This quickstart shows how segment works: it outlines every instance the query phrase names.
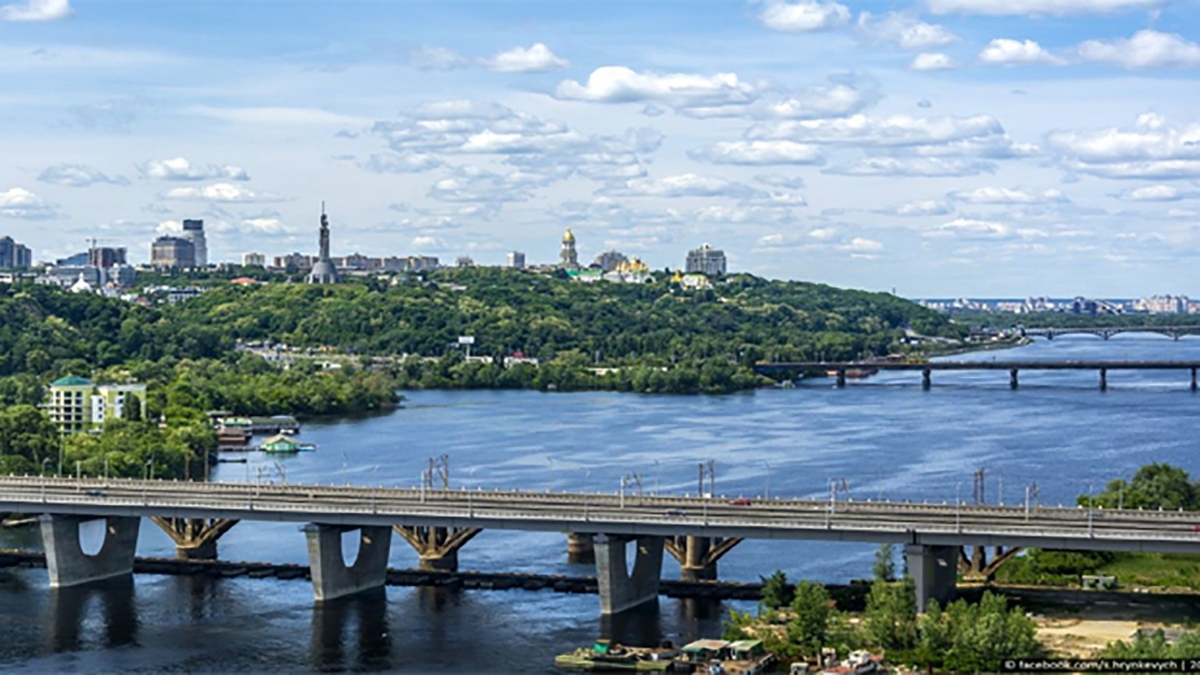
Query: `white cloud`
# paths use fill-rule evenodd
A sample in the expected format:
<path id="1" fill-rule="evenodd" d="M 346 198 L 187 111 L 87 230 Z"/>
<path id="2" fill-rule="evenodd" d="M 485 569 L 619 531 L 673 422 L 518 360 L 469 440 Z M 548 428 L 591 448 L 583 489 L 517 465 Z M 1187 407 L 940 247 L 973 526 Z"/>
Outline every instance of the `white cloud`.
<path id="1" fill-rule="evenodd" d="M 160 235 L 170 235 L 177 234 L 182 232 L 182 222 L 175 220 L 169 220 L 165 221 L 161 221 L 156 227 L 156 233 Z"/>
<path id="2" fill-rule="evenodd" d="M 977 189 L 952 192 L 947 196 L 953 200 L 977 204 L 1038 204 L 1068 201 L 1061 191 L 1054 189 L 1048 189 L 1041 193 L 1032 192 L 1019 188 L 982 187 Z"/>
<path id="3" fill-rule="evenodd" d="M 848 243 L 838 247 L 843 250 L 862 252 L 870 252 L 882 250 L 883 246 L 880 242 L 862 237 L 855 237 Z"/>
<path id="4" fill-rule="evenodd" d="M 0 193 L 0 216 L 31 220 L 39 220 L 56 218 L 58 214 L 53 207 L 45 202 L 34 193 L 23 188 L 17 187 Z"/>
<path id="5" fill-rule="evenodd" d="M 623 186 L 614 186 L 601 190 L 606 194 L 632 196 L 673 197 L 712 197 L 721 196 L 739 198 L 749 198 L 760 194 L 760 192 L 746 185 L 719 178 L 688 173 L 660 178 L 641 178 L 628 181 Z"/>
<path id="6" fill-rule="evenodd" d="M 816 146 L 788 141 L 738 141 L 736 142 L 720 142 L 692 150 L 687 154 L 694 159 L 719 164 L 760 165 L 802 164 L 819 164 L 823 162 L 823 157 Z"/>
<path id="7" fill-rule="evenodd" d="M 67 18 L 73 14 L 69 0 L 22 0 L 24 1 L 0 6 L 0 20 L 18 22 L 28 22 L 51 21 Z"/>
<path id="8" fill-rule="evenodd" d="M 997 16 L 1037 16 L 1052 15 L 1057 16 L 1083 14 L 1100 14 L 1133 9 L 1153 9 L 1165 4 L 1166 0 L 925 0 L 925 5 L 933 12 L 939 14 L 950 13 L 979 14 Z"/>
<path id="9" fill-rule="evenodd" d="M 891 157 L 870 157 L 844 164 L 825 169 L 824 173 L 852 176 L 936 177 L 950 177 L 969 176 L 995 172 L 997 167 L 993 162 L 947 159 L 932 157 L 905 158 Z"/>
<path id="10" fill-rule="evenodd" d="M 988 46 L 981 51 L 978 57 L 981 62 L 989 64 L 1011 65 L 1040 63 L 1053 64 L 1063 64 L 1062 60 L 1040 46 L 1037 42 L 1027 39 L 1023 41 L 1000 38 L 991 40 Z"/>
<path id="11" fill-rule="evenodd" d="M 825 2 L 818 0 L 797 0 L 793 2 L 786 2 L 782 0 L 768 0 L 760 16 L 763 24 L 774 30 L 790 32 L 809 32 L 838 26 L 847 23 L 850 18 L 850 10 L 845 6 L 833 1 Z"/>
<path id="12" fill-rule="evenodd" d="M 573 80 L 562 81 L 557 87 L 556 96 L 561 99 L 609 103 L 659 101 L 675 106 L 717 106 L 731 104 L 746 104 L 755 98 L 756 87 L 741 81 L 735 73 L 720 73 L 710 76 L 678 73 L 672 74 L 637 72 L 622 66 L 605 66 L 594 70 L 583 85 Z"/>
<path id="13" fill-rule="evenodd" d="M 536 43 L 527 49 L 519 46 L 507 51 L 501 52 L 490 58 L 483 60 L 484 65 L 494 72 L 518 73 L 542 72 L 568 67 L 570 62 L 557 56 L 543 43 Z"/>
<path id="14" fill-rule="evenodd" d="M 1087 61 L 1108 63 L 1130 69 L 1136 69 L 1170 67 L 1194 67 L 1200 64 L 1200 44 L 1188 41 L 1178 34 L 1163 33 L 1148 29 L 1139 31 L 1128 39 L 1100 40 L 1091 40 L 1081 43 L 1078 47 L 1079 56 Z"/>
<path id="15" fill-rule="evenodd" d="M 804 178 L 797 176 L 788 176 L 780 174 L 764 174 L 762 175 L 757 175 L 753 178 L 762 184 L 774 187 L 790 189 L 799 189 L 805 187 L 806 184 Z"/>
<path id="16" fill-rule="evenodd" d="M 1095 131 L 1059 131 L 1047 135 L 1048 146 L 1058 154 L 1059 164 L 1068 171 L 1110 178 L 1174 179 L 1200 177 L 1200 123 L 1185 125 L 1173 124 L 1161 115 L 1151 114 L 1140 115 L 1132 128 L 1112 128 Z"/>
<path id="17" fill-rule="evenodd" d="M 465 67 L 471 64 L 468 59 L 452 49 L 442 47 L 424 46 L 409 53 L 409 64 L 418 69 L 429 71 L 446 71 Z"/>
<path id="18" fill-rule="evenodd" d="M 947 215 L 954 212 L 954 207 L 948 203 L 935 200 L 919 200 L 886 209 L 882 212 L 900 216 L 913 217 L 924 216 Z"/>
<path id="19" fill-rule="evenodd" d="M 952 69 L 958 67 L 959 63 L 945 54 L 937 53 L 922 53 L 915 56 L 910 63 L 909 68 L 916 71 L 932 71 Z"/>
<path id="20" fill-rule="evenodd" d="M 278 218 L 252 218 L 242 220 L 240 229 L 245 232 L 260 234 L 283 234 L 289 231 Z"/>
<path id="21" fill-rule="evenodd" d="M 360 168 L 376 173 L 414 173 L 430 170 L 441 166 L 445 163 L 435 155 L 426 153 L 403 152 L 386 151 L 384 152 L 371 154 L 367 160 L 359 164 Z"/>
<path id="22" fill-rule="evenodd" d="M 919 154 L 936 155 L 958 154 L 1002 157 L 1026 154 L 1026 148 L 1013 144 L 998 121 L 989 116 L 959 117 L 915 117 L 907 115 L 895 115 L 879 118 L 858 114 L 849 117 L 841 118 L 760 123 L 749 128 L 746 133 L 747 138 L 758 140 L 772 140 L 785 139 L 806 143 L 848 145 L 867 147 L 907 148 Z"/>
<path id="23" fill-rule="evenodd" d="M 1200 197 L 1200 191 L 1194 190 L 1182 190 L 1173 186 L 1159 184 L 1124 191 L 1111 195 L 1119 199 L 1134 202 L 1169 202 Z"/>
<path id="24" fill-rule="evenodd" d="M 46 168 L 37 178 L 40 181 L 67 187 L 84 187 L 98 183 L 107 183 L 117 185 L 129 185 L 129 180 L 123 176 L 117 175 L 111 177 L 93 168 L 84 165 L 68 164 L 62 164 Z"/>
<path id="25" fill-rule="evenodd" d="M 241 181 L 249 180 L 249 176 L 243 168 L 231 165 L 195 165 L 185 158 L 180 157 L 170 159 L 146 161 L 137 167 L 140 173 L 145 177 L 171 181 L 196 181 L 218 179 L 236 180 Z"/>
<path id="26" fill-rule="evenodd" d="M 422 251 L 444 251 L 448 249 L 446 243 L 442 240 L 433 236 L 417 236 L 412 239 L 410 243 L 413 248 Z"/>
<path id="27" fill-rule="evenodd" d="M 976 219 L 959 218 L 943 224 L 933 230 L 925 232 L 924 236 L 930 237 L 943 236 L 961 236 L 969 238 L 982 238 L 987 239 L 1006 238 L 1012 235 L 1012 229 L 1003 223 Z"/>
<path id="28" fill-rule="evenodd" d="M 185 187 L 173 188 L 162 195 L 163 199 L 180 200 L 205 200 L 217 202 L 238 202 L 242 203 L 276 201 L 280 200 L 279 196 L 253 192 L 242 186 L 230 183 L 216 183 L 211 185 L 196 187 Z"/>
<path id="29" fill-rule="evenodd" d="M 860 33 L 869 40 L 879 43 L 892 43 L 905 50 L 920 51 L 953 43 L 959 39 L 942 26 L 926 23 L 906 14 L 890 12 L 881 18 L 876 18 L 867 11 L 863 11 L 858 18 L 857 27 Z"/>
<path id="30" fill-rule="evenodd" d="M 477 167 L 468 165 L 455 168 L 453 174 L 435 182 L 429 191 L 429 196 L 440 201 L 457 202 L 473 202 L 490 203 L 527 201 L 533 198 L 533 190 L 549 183 L 551 179 L 519 170 L 501 174 Z"/>
<path id="31" fill-rule="evenodd" d="M 222 108 L 202 105 L 187 108 L 182 112 L 223 120 L 228 122 L 274 126 L 284 125 L 291 126 L 342 127 L 349 125 L 355 126 L 367 123 L 365 119 L 317 108 L 268 106 L 256 107 L 236 107 Z"/>

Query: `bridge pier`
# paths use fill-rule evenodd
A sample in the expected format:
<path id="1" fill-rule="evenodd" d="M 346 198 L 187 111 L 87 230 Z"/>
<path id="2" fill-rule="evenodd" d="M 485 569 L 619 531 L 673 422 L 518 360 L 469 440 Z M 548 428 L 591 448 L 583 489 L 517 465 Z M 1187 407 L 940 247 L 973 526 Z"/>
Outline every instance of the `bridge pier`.
<path id="1" fill-rule="evenodd" d="M 96 517 L 65 515 L 43 515 L 39 518 L 51 588 L 61 588 L 79 585 L 98 580 L 132 574 L 138 533 L 141 519 L 136 517 Z M 83 552 L 79 535 L 79 524 L 92 520 L 105 520 L 105 537 L 100 550 L 91 556 Z"/>
<path id="2" fill-rule="evenodd" d="M 931 387 L 931 369 L 922 369 L 922 390 L 929 390 Z"/>
<path id="3" fill-rule="evenodd" d="M 714 538 L 694 536 L 678 536 L 666 539 L 664 545 L 666 551 L 681 565 L 681 579 L 685 581 L 714 580 L 718 579 L 718 560 L 743 540 L 739 538 Z"/>
<path id="4" fill-rule="evenodd" d="M 1017 390 L 1019 386 L 1019 369 L 1014 368 L 1010 370 L 1010 389 Z"/>
<path id="5" fill-rule="evenodd" d="M 379 526 L 352 527 L 311 523 L 301 528 L 307 537 L 311 574 L 315 600 L 321 602 L 354 594 L 371 589 L 381 587 L 385 584 L 389 551 L 391 542 L 391 528 Z M 356 529 L 360 531 L 360 545 L 357 557 L 352 565 L 347 565 L 343 555 L 342 532 Z"/>
<path id="6" fill-rule="evenodd" d="M 453 528 L 422 526 L 403 526 L 398 525 L 392 528 L 418 552 L 420 569 L 435 571 L 458 571 L 458 550 L 483 530 L 476 528 Z"/>
<path id="7" fill-rule="evenodd" d="M 150 519 L 168 534 L 176 544 L 176 557 L 182 559 L 214 560 L 218 557 L 217 540 L 240 521 L 229 519 L 177 518 L 164 518 L 155 516 Z"/>
<path id="8" fill-rule="evenodd" d="M 838 368 L 836 372 L 836 386 L 839 388 L 844 388 L 846 385 L 846 368 Z"/>
<path id="9" fill-rule="evenodd" d="M 1197 368 L 1193 366 L 1190 370 L 1191 374 L 1191 379 L 1190 388 L 1192 392 L 1197 392 L 1198 390 Z"/>
<path id="10" fill-rule="evenodd" d="M 580 533 L 570 532 L 567 536 L 567 544 L 568 562 L 575 564 L 589 564 L 595 562 L 594 536 L 589 533 Z"/>
<path id="11" fill-rule="evenodd" d="M 1101 368 L 1099 372 L 1100 378 L 1100 391 L 1104 392 L 1107 391 L 1107 368 Z"/>
<path id="12" fill-rule="evenodd" d="M 915 584 L 917 607 L 919 613 L 925 612 L 930 600 L 935 600 L 943 605 L 953 599 L 955 592 L 959 548 L 954 546 L 931 546 L 912 544 L 905 547 L 905 553 L 908 572 Z"/>
<path id="13" fill-rule="evenodd" d="M 642 605 L 657 601 L 661 575 L 664 538 L 651 536 L 634 538 L 601 534 L 595 536 L 594 543 L 598 586 L 602 615 L 618 614 Z M 626 556 L 626 544 L 631 540 L 636 541 L 636 557 L 632 574 L 628 571 Z"/>

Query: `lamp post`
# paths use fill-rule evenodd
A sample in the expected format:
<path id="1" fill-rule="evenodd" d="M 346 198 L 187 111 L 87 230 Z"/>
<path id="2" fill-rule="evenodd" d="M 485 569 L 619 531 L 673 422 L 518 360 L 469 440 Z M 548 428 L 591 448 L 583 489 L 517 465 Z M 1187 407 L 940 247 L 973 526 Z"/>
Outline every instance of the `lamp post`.
<path id="1" fill-rule="evenodd" d="M 961 481 L 956 484 L 956 501 L 955 522 L 957 531 L 961 533 L 961 509 L 962 505 L 961 494 Z"/>
<path id="2" fill-rule="evenodd" d="M 764 498 L 767 500 L 770 500 L 770 483 L 769 485 L 770 471 L 771 471 L 770 466 L 768 462 L 764 460 L 763 463 L 766 470 L 765 477 L 764 476 L 765 484 L 765 494 Z"/>
<path id="3" fill-rule="evenodd" d="M 653 461 L 655 469 L 654 468 L 655 491 L 654 493 L 656 497 L 659 496 L 659 461 L 655 458 Z"/>
<path id="4" fill-rule="evenodd" d="M 41 474 L 44 479 L 45 476 L 46 464 L 51 461 L 51 458 L 47 457 L 43 459 L 41 465 Z"/>

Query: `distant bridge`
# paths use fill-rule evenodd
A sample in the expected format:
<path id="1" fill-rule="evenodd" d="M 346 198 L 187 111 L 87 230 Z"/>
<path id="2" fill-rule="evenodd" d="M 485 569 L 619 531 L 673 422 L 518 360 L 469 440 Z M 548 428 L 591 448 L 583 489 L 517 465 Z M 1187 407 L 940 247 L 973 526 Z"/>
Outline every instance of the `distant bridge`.
<path id="1" fill-rule="evenodd" d="M 992 328 L 975 331 L 975 335 L 998 336 L 1005 334 L 1010 335 L 1015 333 L 1025 337 L 1043 337 L 1051 341 L 1057 336 L 1080 334 L 1096 336 L 1106 340 L 1113 336 L 1124 333 L 1155 333 L 1169 337 L 1176 341 L 1186 335 L 1200 335 L 1200 324 L 1191 326 L 1109 326 L 1087 327 L 1031 328 L 998 329 Z"/>
<path id="2" fill-rule="evenodd" d="M 447 490 L 94 479 L 0 477 L 0 510 L 42 515 L 41 526 L 51 586 L 68 586 L 132 573 L 140 518 L 195 519 L 204 522 L 273 521 L 305 523 L 314 595 L 319 602 L 384 585 L 393 526 L 476 532 L 480 529 L 584 533 L 593 539 L 602 614 L 617 613 L 658 598 L 664 548 L 671 539 L 702 539 L 720 546 L 746 538 L 784 540 L 823 540 L 904 544 L 910 573 L 916 583 L 920 608 L 930 598 L 945 600 L 953 594 L 962 545 L 1094 550 L 1200 553 L 1200 514 L 1184 512 L 1041 507 L 1026 503 L 1019 506 L 981 506 L 795 499 L 758 501 L 620 494 Z M 84 554 L 79 542 L 80 522 L 105 519 L 105 542 L 95 555 Z M 348 565 L 342 555 L 342 532 L 358 530 L 361 542 L 356 561 Z M 627 572 L 626 543 L 637 542 L 633 573 Z"/>
<path id="3" fill-rule="evenodd" d="M 1190 372 L 1190 387 L 1193 392 L 1198 390 L 1197 372 L 1200 367 L 1200 361 L 1048 361 L 1025 360 L 1021 361 L 963 361 L 907 362 L 900 361 L 804 362 L 757 363 L 754 368 L 758 373 L 777 379 L 794 378 L 808 373 L 819 372 L 836 376 L 837 387 L 845 387 L 847 377 L 860 376 L 880 371 L 920 371 L 922 375 L 922 384 L 925 389 L 931 388 L 933 371 L 1003 370 L 1010 372 L 1010 388 L 1017 389 L 1019 385 L 1019 371 L 1024 370 L 1042 370 L 1065 371 L 1086 370 L 1099 372 L 1099 386 L 1102 391 L 1107 389 L 1107 375 L 1110 370 L 1179 370 Z"/>

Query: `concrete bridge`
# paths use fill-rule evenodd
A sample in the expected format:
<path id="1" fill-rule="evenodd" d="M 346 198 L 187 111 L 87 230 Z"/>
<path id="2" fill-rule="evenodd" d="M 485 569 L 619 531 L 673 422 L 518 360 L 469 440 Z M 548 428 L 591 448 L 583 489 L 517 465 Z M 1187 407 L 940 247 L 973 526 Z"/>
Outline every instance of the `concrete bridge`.
<path id="1" fill-rule="evenodd" d="M 1187 335 L 1200 335 L 1200 324 L 1191 326 L 1097 326 L 1041 328 L 987 329 L 974 332 L 978 335 L 997 336 L 1005 334 L 1010 335 L 1015 333 L 1025 337 L 1043 337 L 1052 341 L 1056 336 L 1079 334 L 1096 336 L 1106 340 L 1113 336 L 1124 333 L 1155 333 L 1169 337 L 1176 341 Z"/>
<path id="2" fill-rule="evenodd" d="M 946 601 L 953 595 L 961 549 L 964 545 L 1067 549 L 1200 553 L 1200 514 L 1184 512 L 932 504 L 774 499 L 749 503 L 706 498 L 508 491 L 428 490 L 383 488 L 19 477 L 0 478 L 0 510 L 40 515 L 51 586 L 68 586 L 131 573 L 141 518 L 296 522 L 307 537 L 314 596 L 320 602 L 384 585 L 393 526 L 461 531 L 484 529 L 563 532 L 592 535 L 602 614 L 618 613 L 657 599 L 665 541 L 694 538 L 722 542 L 745 539 L 852 541 L 903 544 L 921 610 L 930 598 Z M 107 537 L 95 555 L 84 554 L 79 543 L 80 522 L 105 518 Z M 342 556 L 342 532 L 358 530 L 361 543 L 356 561 L 347 565 Z M 632 572 L 627 570 L 627 543 L 636 542 Z"/>
<path id="3" fill-rule="evenodd" d="M 920 362 L 885 361 L 827 362 L 801 362 L 759 363 L 755 365 L 756 372 L 777 379 L 792 378 L 814 371 L 835 375 L 837 386 L 844 387 L 848 376 L 885 371 L 921 371 L 922 385 L 926 390 L 932 386 L 932 371 L 973 371 L 977 370 L 1008 371 L 1010 388 L 1019 388 L 1019 372 L 1023 370 L 1056 371 L 1093 371 L 1099 374 L 1099 389 L 1106 391 L 1108 371 L 1184 371 L 1190 373 L 1190 390 L 1196 392 L 1200 387 L 1197 377 L 1200 361 L 1065 361 L 1029 360 L 1024 361 L 954 361 Z"/>

